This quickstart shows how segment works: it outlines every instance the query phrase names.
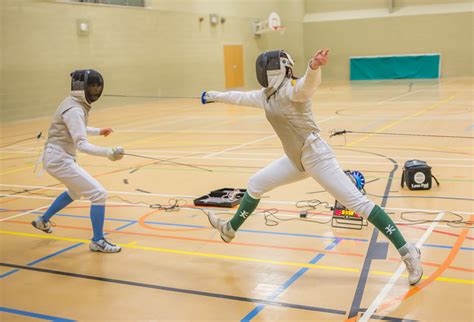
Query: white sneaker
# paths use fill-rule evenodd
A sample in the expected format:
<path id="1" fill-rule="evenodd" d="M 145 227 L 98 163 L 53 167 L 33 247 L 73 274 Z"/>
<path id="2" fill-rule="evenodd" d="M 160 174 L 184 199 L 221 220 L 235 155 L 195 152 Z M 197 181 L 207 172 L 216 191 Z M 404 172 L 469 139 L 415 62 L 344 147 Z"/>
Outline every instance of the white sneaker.
<path id="1" fill-rule="evenodd" d="M 212 227 L 216 229 L 220 232 L 220 236 L 223 241 L 227 243 L 230 243 L 235 236 L 235 232 L 231 226 L 230 225 L 230 221 L 228 221 L 218 218 L 213 211 L 209 211 L 208 214 L 208 218 L 210 223 Z"/>
<path id="2" fill-rule="evenodd" d="M 410 243 L 407 247 L 409 251 L 407 254 L 402 257 L 402 259 L 406 265 L 407 270 L 409 275 L 409 281 L 410 285 L 414 285 L 418 283 L 421 279 L 423 275 L 423 270 L 421 262 L 421 251 L 415 246 Z"/>
<path id="3" fill-rule="evenodd" d="M 91 251 L 109 253 L 117 253 L 121 251 L 121 247 L 117 245 L 113 244 L 105 239 L 106 238 L 103 238 L 97 241 L 91 241 L 89 247 Z"/>
<path id="4" fill-rule="evenodd" d="M 42 217 L 40 216 L 31 222 L 32 226 L 48 234 L 53 232 L 52 226 L 51 222 L 48 221 L 48 222 L 43 221 Z"/>

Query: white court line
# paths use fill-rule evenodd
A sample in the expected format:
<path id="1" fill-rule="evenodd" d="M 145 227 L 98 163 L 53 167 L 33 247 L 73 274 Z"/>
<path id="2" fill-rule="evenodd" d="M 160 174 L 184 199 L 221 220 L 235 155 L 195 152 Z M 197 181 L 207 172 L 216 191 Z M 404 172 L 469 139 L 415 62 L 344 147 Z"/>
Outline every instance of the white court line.
<path id="1" fill-rule="evenodd" d="M 170 158 L 195 160 L 210 159 L 212 155 L 200 156 L 193 156 L 162 154 L 149 154 L 148 157 L 161 158 Z M 270 162 L 275 160 L 275 158 L 248 158 L 238 157 L 240 158 L 232 157 L 212 157 L 212 160 L 240 161 L 259 161 Z M 340 161 L 341 164 L 372 165 L 392 165 L 392 163 L 384 162 L 357 161 L 341 160 Z M 465 168 L 474 168 L 474 164 L 465 164 L 443 163 L 438 164 L 430 164 L 430 166 L 435 167 Z M 243 146 L 239 146 L 222 151 L 213 153 L 215 155 L 227 152 L 233 149 L 237 149 Z M 36 154 L 39 152 L 18 152 L 16 151 L 12 153 L 25 154 Z M 429 160 L 429 157 L 424 158 Z M 251 144 L 250 142 L 245 144 Z M 417 158 L 421 158 L 418 155 Z M 404 158 L 407 159 L 407 157 Z"/>
<path id="2" fill-rule="evenodd" d="M 419 92 L 430 90 L 435 87 L 439 87 L 439 84 L 436 84 L 432 86 L 427 87 L 429 88 L 424 88 L 411 92 L 406 93 L 392 97 L 388 99 L 386 99 L 377 103 L 378 104 L 382 104 L 386 102 L 392 101 L 402 97 L 408 96 Z"/>
<path id="3" fill-rule="evenodd" d="M 26 199 L 52 200 L 57 199 L 54 197 L 28 196 L 24 196 L 4 194 L 0 194 L 0 196 L 10 197 L 14 197 Z M 144 204 L 140 204 L 125 202 L 109 202 L 107 201 L 106 205 L 129 205 L 138 207 L 149 208 L 149 205 Z M 42 208 L 47 208 L 47 206 L 39 208 L 25 212 L 21 214 L 6 218 L 0 221 L 4 221 L 23 215 L 34 212 Z M 284 217 L 299 217 L 299 214 L 280 212 L 279 211 L 278 215 Z M 184 206 L 180 208 L 189 209 L 194 209 L 215 210 L 217 209 L 213 207 L 209 207 L 201 206 L 197 208 L 193 208 Z M 219 213 L 227 213 L 234 214 L 236 209 L 227 209 L 223 208 L 218 210 Z M 311 218 L 316 219 L 328 219 L 328 215 L 311 215 Z M 90 200 L 74 200 L 81 203 L 86 203 L 90 204 Z M 261 212 L 257 212 L 252 215 L 258 214 L 259 216 L 264 214 Z M 0 208 L 2 208 L 1 205 L 0 203 Z"/>
<path id="4" fill-rule="evenodd" d="M 245 146 L 249 145 L 266 140 L 272 138 L 276 137 L 276 134 L 272 134 L 274 135 L 266 136 L 266 137 L 251 141 L 240 145 L 225 149 L 221 151 L 213 153 L 208 154 L 199 158 L 203 159 L 206 159 L 231 151 L 238 149 Z"/>
<path id="5" fill-rule="evenodd" d="M 428 209 L 408 208 L 392 208 L 386 207 L 383 209 L 387 210 L 404 211 L 410 211 L 429 212 L 434 212 L 432 213 L 439 212 L 451 212 L 463 215 L 472 215 L 474 212 L 472 211 L 470 212 L 453 210 L 441 209 Z"/>
<path id="6" fill-rule="evenodd" d="M 189 154 L 192 153 L 209 153 L 209 151 L 181 150 L 152 149 L 139 149 L 135 150 L 128 149 L 129 152 L 138 153 L 145 153 L 150 152 L 161 153 L 163 152 Z M 429 160 L 457 161 L 468 161 L 473 162 L 474 158 L 446 158 L 432 157 L 420 155 L 412 156 L 413 155 L 403 156 L 395 156 L 389 155 L 389 157 L 399 159 L 414 159 L 422 157 Z M 246 155 L 253 154 L 251 155 L 274 156 L 281 156 L 281 153 L 269 153 L 249 151 L 250 152 L 234 152 L 236 151 L 227 153 L 230 155 Z M 338 155 L 337 158 L 339 159 L 343 158 L 354 159 L 380 159 L 380 156 L 364 155 Z M 281 148 L 281 146 L 276 146 L 273 148 Z"/>
<path id="7" fill-rule="evenodd" d="M 173 194 L 149 193 L 134 192 L 116 191 L 108 191 L 108 193 L 112 193 L 122 195 L 131 195 L 148 196 L 167 197 L 171 197 L 187 199 L 194 199 L 200 196 L 185 196 Z M 443 209 L 429 209 L 407 208 L 393 208 L 385 207 L 384 210 L 407 211 L 434 212 L 452 212 L 463 215 L 471 215 L 473 214 L 472 210 L 471 212 Z M 65 188 L 50 187 L 44 186 L 23 185 L 13 184 L 6 184 L 0 183 L 0 186 L 8 187 L 25 188 L 37 188 L 47 190 L 57 190 L 64 191 Z M 270 200 L 261 199 L 261 203 L 278 204 L 294 205 L 296 201 Z M 306 197 L 302 199 L 311 199 Z M 13 196 L 22 197 L 15 195 L 10 195 Z M 9 195 L 3 195 L 6 196 L 11 196 Z M 0 207 L 1 209 L 1 202 Z"/>
<path id="8" fill-rule="evenodd" d="M 216 130 L 212 131 L 208 130 L 186 130 L 190 132 L 188 133 L 199 134 L 271 134 L 275 133 L 271 131 L 255 131 L 233 130 Z M 126 130 L 120 130 L 120 133 L 126 133 L 124 132 L 131 133 L 166 133 L 173 132 L 170 130 L 162 130 L 132 129 L 128 129 Z"/>
<path id="9" fill-rule="evenodd" d="M 388 99 L 382 100 L 384 101 L 380 101 L 376 104 L 382 104 L 391 101 L 396 100 L 396 99 L 411 95 L 425 90 L 426 89 L 422 89 L 415 91 L 406 93 L 392 97 Z"/>
<path id="10" fill-rule="evenodd" d="M 176 197 L 188 199 L 197 198 L 198 196 L 177 195 L 175 194 L 165 194 L 147 193 L 135 192 L 115 191 L 108 191 L 108 193 L 120 194 L 125 195 L 134 195 L 147 196 L 168 197 Z M 21 188 L 30 188 L 34 189 L 53 190 L 58 190 L 63 191 L 66 189 L 64 188 L 53 187 L 41 186 L 23 185 L 11 184 L 0 184 L 0 186 L 12 187 Z"/>
<path id="11" fill-rule="evenodd" d="M 359 322 L 364 322 L 368 321 L 385 298 L 394 285 L 400 277 L 405 268 L 405 264 L 401 264 L 384 287 L 379 293 L 372 303 L 359 320 Z M 417 242 L 416 247 L 420 248 L 425 242 L 428 238 L 436 226 L 438 221 L 444 216 L 444 212 L 440 212 L 434 220 L 434 221 Z"/>
<path id="12" fill-rule="evenodd" d="M 184 150 L 151 149 L 128 149 L 129 152 L 144 153 L 154 152 L 155 153 L 180 153 L 184 154 L 197 153 L 201 153 L 205 154 L 210 152 L 208 151 Z M 423 158 L 429 160 L 454 161 L 467 161 L 472 162 L 474 158 L 448 158 L 434 157 L 422 155 L 418 155 L 414 156 L 410 155 L 407 156 L 389 155 L 387 156 L 396 159 L 406 159 Z M 380 156 L 364 155 L 338 155 L 336 159 L 364 159 L 380 159 Z M 276 156 L 281 156 L 283 153 L 271 153 L 255 152 L 232 152 L 228 155 L 247 155 Z M 0 152 L 7 152 L 29 154 L 36 154 L 38 151 L 28 150 L 21 150 L 13 149 L 9 150 L 5 149 Z M 259 160 L 270 160 L 268 159 L 260 159 L 246 158 L 243 160 L 248 160 L 252 161 Z M 186 157 L 177 155 L 174 156 L 166 155 L 166 157 Z M 280 146 L 274 146 L 275 149 L 282 147 Z M 159 157 L 160 156 L 165 157 L 162 155 L 153 155 Z M 86 155 L 82 153 L 78 154 Z M 231 158 L 225 158 L 226 160 Z M 198 159 L 201 157 L 197 157 Z"/>
<path id="13" fill-rule="evenodd" d="M 207 159 L 224 153 L 238 149 L 245 146 L 272 138 L 277 136 L 278 135 L 274 134 L 273 135 L 263 138 L 256 140 L 230 148 L 214 153 L 209 154 L 200 158 L 204 159 Z M 316 122 L 316 124 L 324 123 L 324 122 L 340 117 L 338 116 L 332 116 Z"/>
<path id="14" fill-rule="evenodd" d="M 9 194 L 0 194 L 1 197 L 12 197 L 24 199 L 28 199 L 49 200 L 54 200 L 57 198 L 56 197 L 34 196 L 25 196 Z M 108 205 L 131 205 L 139 207 L 144 207 L 149 208 L 149 205 L 135 204 L 123 202 L 107 202 Z M 48 207 L 49 206 L 44 206 L 24 213 L 22 214 L 26 214 L 37 211 L 37 210 Z M 90 205 L 90 200 L 73 200 L 76 202 L 85 203 L 89 203 Z M 11 217 L 0 220 L 1 221 L 7 220 L 13 218 L 17 217 L 20 215 L 16 215 Z M 2 208 L 1 205 L 0 203 L 0 208 Z"/>
<path id="15" fill-rule="evenodd" d="M 13 197 L 25 199 L 53 200 L 57 198 L 53 197 L 29 196 L 12 195 L 7 194 L 0 194 L 0 196 L 9 197 Z M 144 204 L 140 204 L 125 202 L 111 202 L 107 201 L 106 205 L 128 205 L 136 207 L 149 208 L 149 205 Z M 279 212 L 278 215 L 279 216 L 291 218 L 299 218 L 299 214 L 291 213 Z M 227 209 L 223 208 L 219 209 L 219 213 L 227 213 L 234 214 L 236 209 Z M 316 219 L 328 219 L 328 215 L 311 215 L 310 219 L 311 218 Z M 90 200 L 74 200 L 81 203 L 90 203 Z M 454 228 L 451 226 L 438 224 L 437 227 Z M 201 206 L 200 209 L 209 209 L 214 210 L 217 208 L 207 207 Z M 428 226 L 431 224 L 419 224 L 416 226 Z M 257 212 L 253 214 L 263 215 L 263 212 Z M 408 222 L 395 222 L 395 224 L 403 224 Z M 7 220 L 16 217 L 15 216 L 4 219 Z M 278 203 L 276 202 L 268 201 L 267 203 Z M 296 203 L 294 202 L 287 202 L 293 205 Z M 191 209 L 187 207 L 183 207 L 181 208 Z M 31 210 L 32 213 L 36 210 Z M 2 208 L 1 205 L 0 203 L 0 208 Z"/>
<path id="16" fill-rule="evenodd" d="M 35 212 L 41 209 L 49 207 L 49 205 L 45 206 L 43 206 L 35 209 L 24 212 L 13 216 L 1 219 L 0 218 L 0 222 L 4 221 L 25 215 L 30 213 Z M 54 199 L 56 198 L 51 198 Z"/>

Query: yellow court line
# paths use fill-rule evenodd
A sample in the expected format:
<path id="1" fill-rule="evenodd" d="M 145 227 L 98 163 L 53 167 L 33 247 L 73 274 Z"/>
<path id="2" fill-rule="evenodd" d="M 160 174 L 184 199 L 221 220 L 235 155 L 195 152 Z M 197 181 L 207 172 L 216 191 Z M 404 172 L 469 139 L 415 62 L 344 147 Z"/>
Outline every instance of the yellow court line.
<path id="1" fill-rule="evenodd" d="M 444 100 L 431 105 L 430 106 L 415 113 L 404 117 L 396 121 L 390 123 L 372 132 L 374 132 L 374 133 L 364 136 L 346 145 L 348 146 L 352 146 L 364 141 L 373 135 L 377 133 L 380 133 L 397 125 L 407 120 L 423 114 L 437 107 L 442 104 L 446 103 L 450 101 L 456 97 L 456 95 L 454 95 Z"/>
<path id="2" fill-rule="evenodd" d="M 0 173 L 0 175 L 4 175 L 8 174 L 22 171 L 27 169 L 31 169 L 35 167 L 35 165 L 31 165 L 33 166 L 29 166 L 20 168 L 16 168 L 9 171 L 7 171 Z"/>
<path id="3" fill-rule="evenodd" d="M 276 264 L 274 265 L 287 266 L 291 266 L 313 268 L 335 271 L 339 271 L 359 273 L 360 269 L 333 266 L 319 265 L 297 262 L 278 261 L 254 258 L 207 253 L 184 251 L 179 250 L 153 247 L 141 246 L 133 245 L 134 242 L 127 244 L 117 244 L 124 248 L 136 249 L 166 253 L 197 256 L 203 257 L 225 259 L 250 262 Z M 52 236 L 10 231 L 0 230 L 0 234 L 28 237 L 67 241 L 78 243 L 89 243 L 90 240 L 74 238 Z M 451 278 L 438 277 L 436 281 L 467 284 L 474 284 L 474 280 L 466 280 Z M 375 275 L 391 276 L 394 272 L 374 271 L 370 272 Z M 426 279 L 430 276 L 424 276 L 423 279 Z M 406 274 L 401 276 L 407 276 Z"/>
<path id="4" fill-rule="evenodd" d="M 192 134 L 194 130 L 201 130 L 209 128 L 215 125 L 213 124 L 202 126 L 198 126 L 197 129 L 193 127 L 187 129 L 177 130 L 174 131 L 170 130 L 167 134 L 163 133 L 159 133 L 150 135 L 151 137 L 142 139 L 132 140 L 123 144 L 123 146 L 128 146 L 131 144 L 134 146 L 140 144 L 151 142 L 158 139 L 162 140 L 163 138 L 170 137 L 175 137 L 180 134 Z M 219 123 L 219 127 L 220 126 L 224 125 L 239 121 L 234 118 Z M 195 141 L 187 141 L 191 143 L 195 143 Z M 192 132 L 186 132 L 190 130 Z M 174 141 L 172 142 L 179 143 Z M 228 141 L 223 140 L 226 142 Z"/>
<path id="5" fill-rule="evenodd" d="M 19 232 L 9 231 L 0 230 L 0 234 L 10 235 L 26 237 L 32 237 L 44 239 L 50 239 L 55 240 L 68 241 L 78 243 L 78 242 L 83 243 L 88 243 L 91 241 L 89 240 L 74 238 L 60 237 L 48 235 L 42 235 Z"/>
<path id="6" fill-rule="evenodd" d="M 388 146 L 376 145 L 358 145 L 358 148 L 364 148 L 387 149 L 402 149 L 406 150 L 408 148 L 416 148 L 420 151 L 433 152 L 430 150 L 436 150 L 436 152 L 451 152 L 472 155 L 472 153 L 466 152 L 472 148 L 472 146 L 467 147 L 463 146 L 456 146 L 456 148 L 450 147 L 439 146 L 419 145 L 412 145 L 408 144 L 406 145 L 392 145 Z"/>
<path id="7" fill-rule="evenodd" d="M 454 278 L 439 277 L 434 280 L 439 281 L 440 281 L 452 283 L 473 284 L 474 284 L 474 280 L 457 279 L 455 278 Z M 374 275 L 391 276 L 393 275 L 393 272 L 375 271 L 370 271 L 370 273 Z M 405 273 L 400 275 L 400 276 L 404 277 L 408 277 L 408 274 Z M 422 279 L 427 279 L 430 277 L 428 276 L 423 276 Z"/>

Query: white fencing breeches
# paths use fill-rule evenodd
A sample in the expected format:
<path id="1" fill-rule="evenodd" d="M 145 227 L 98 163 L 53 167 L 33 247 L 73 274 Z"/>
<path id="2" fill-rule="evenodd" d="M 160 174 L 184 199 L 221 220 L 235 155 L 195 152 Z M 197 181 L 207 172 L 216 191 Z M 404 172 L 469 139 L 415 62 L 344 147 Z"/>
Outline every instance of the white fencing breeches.
<path id="1" fill-rule="evenodd" d="M 277 187 L 302 180 L 306 178 L 311 177 L 315 180 L 330 194 L 347 208 L 352 210 L 366 218 L 368 217 L 375 204 L 359 191 L 340 167 L 331 148 L 319 135 L 311 134 L 308 138 L 303 148 L 302 163 L 306 171 L 301 173 L 292 163 L 287 156 L 282 157 L 256 173 L 249 181 L 247 191 L 252 198 L 256 199 L 260 199 L 263 194 Z"/>
<path id="2" fill-rule="evenodd" d="M 82 197 L 91 200 L 93 205 L 105 205 L 107 197 L 107 193 L 103 186 L 95 179 L 76 163 L 73 157 L 63 151 L 61 148 L 54 145 L 48 144 L 45 149 L 43 161 L 45 170 L 52 176 L 65 185 L 68 189 L 68 193 L 73 200 L 79 199 Z"/>

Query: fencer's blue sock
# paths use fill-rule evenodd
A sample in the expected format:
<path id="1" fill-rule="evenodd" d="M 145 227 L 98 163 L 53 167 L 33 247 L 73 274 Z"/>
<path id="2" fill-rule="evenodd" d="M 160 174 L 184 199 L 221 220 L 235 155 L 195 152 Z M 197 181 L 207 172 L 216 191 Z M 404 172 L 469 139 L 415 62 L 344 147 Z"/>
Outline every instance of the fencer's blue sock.
<path id="1" fill-rule="evenodd" d="M 97 241 L 103 238 L 103 231 L 105 212 L 105 206 L 103 205 L 92 205 L 91 208 L 90 214 L 93 230 L 93 241 Z"/>
<path id="2" fill-rule="evenodd" d="M 42 216 L 42 218 L 44 222 L 48 222 L 55 214 L 64 208 L 72 202 L 73 200 L 66 191 L 65 191 L 56 198 L 56 199 Z"/>

